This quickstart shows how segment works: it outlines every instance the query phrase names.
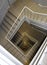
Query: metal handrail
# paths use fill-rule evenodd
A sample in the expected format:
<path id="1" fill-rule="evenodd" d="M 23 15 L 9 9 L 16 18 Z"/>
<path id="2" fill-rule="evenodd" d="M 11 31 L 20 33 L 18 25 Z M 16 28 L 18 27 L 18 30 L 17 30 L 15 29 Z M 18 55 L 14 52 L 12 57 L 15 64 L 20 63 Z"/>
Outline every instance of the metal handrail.
<path id="1" fill-rule="evenodd" d="M 24 6 L 24 7 L 19 15 L 10 29 L 6 37 L 6 39 L 7 37 L 10 33 L 13 30 L 13 34 L 15 30 L 13 30 L 13 27 L 15 27 L 15 23 L 18 22 L 18 19 L 22 19 L 23 16 L 25 16 L 26 17 L 27 16 L 29 18 L 30 17 L 30 19 L 32 19 L 32 14 L 40 16 L 39 15 L 42 16 L 42 19 L 44 20 L 43 18 L 43 16 L 46 16 L 47 17 L 47 14 L 44 14 L 44 13 L 38 13 L 38 12 L 35 12 L 31 10 L 30 8 L 27 7 L 27 6 Z M 40 17 L 40 21 L 43 21 L 41 20 L 41 17 Z M 27 16 L 28 14 L 29 16 Z M 31 13 L 30 12 L 31 12 Z M 30 14 L 29 14 L 30 13 Z M 38 17 L 39 18 L 39 17 Z M 47 19 L 47 18 L 46 18 Z M 38 19 L 39 20 L 39 19 Z M 36 20 L 37 21 L 37 20 Z M 18 23 L 17 24 L 18 24 Z M 15 28 L 14 28 L 15 29 Z M 12 35 L 12 34 L 11 34 Z"/>
<path id="2" fill-rule="evenodd" d="M 24 7 L 26 8 L 31 12 L 35 14 L 43 15 L 47 16 L 47 14 L 43 13 L 35 12 L 26 6 Z"/>

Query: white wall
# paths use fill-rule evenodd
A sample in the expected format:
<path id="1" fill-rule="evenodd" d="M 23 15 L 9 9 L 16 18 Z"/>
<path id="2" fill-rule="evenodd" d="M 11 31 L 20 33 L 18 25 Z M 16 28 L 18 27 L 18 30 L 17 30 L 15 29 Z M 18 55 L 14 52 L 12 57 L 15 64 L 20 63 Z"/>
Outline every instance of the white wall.
<path id="1" fill-rule="evenodd" d="M 32 0 L 34 1 L 42 5 L 43 5 L 47 6 L 47 0 Z"/>
<path id="2" fill-rule="evenodd" d="M 0 65 L 23 65 L 19 60 L 7 51 L 4 47 L 0 45 Z"/>
<path id="3" fill-rule="evenodd" d="M 5 15 L 5 14 L 7 11 L 9 7 L 9 4 L 7 0 L 0 0 L 0 24 L 2 20 Z"/>
<path id="4" fill-rule="evenodd" d="M 0 24 L 1 24 L 3 19 L 5 15 L 8 10 L 8 9 L 12 3 L 16 1 L 17 0 L 0 0 Z"/>
<path id="5" fill-rule="evenodd" d="M 17 0 L 9 0 L 10 5 L 11 4 L 15 2 Z"/>

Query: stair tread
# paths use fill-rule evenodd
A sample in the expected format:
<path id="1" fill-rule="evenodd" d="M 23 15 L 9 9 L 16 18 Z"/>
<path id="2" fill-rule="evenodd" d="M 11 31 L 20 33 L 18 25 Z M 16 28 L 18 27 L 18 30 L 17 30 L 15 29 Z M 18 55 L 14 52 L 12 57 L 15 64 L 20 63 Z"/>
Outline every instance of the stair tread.
<path id="1" fill-rule="evenodd" d="M 1 25 L 0 30 L 0 40 L 1 40 L 5 37 L 6 33 L 4 29 L 3 29 Z"/>
<path id="2" fill-rule="evenodd" d="M 8 28 L 9 30 L 11 26 L 7 23 L 8 22 L 4 20 L 4 22 L 3 22 Z"/>
<path id="3" fill-rule="evenodd" d="M 16 14 L 15 16 L 11 11 L 8 11 L 9 15 L 10 15 L 15 18 L 14 19 L 15 21 L 17 18 Z M 19 21 L 21 20 L 19 19 L 18 19 Z M 13 20 L 13 19 L 12 18 L 12 20 Z"/>
<path id="4" fill-rule="evenodd" d="M 7 15 L 9 17 L 14 21 L 16 20 L 16 17 L 12 16 L 14 15 L 8 12 Z"/>
<path id="5" fill-rule="evenodd" d="M 16 15 L 15 15 L 10 11 L 8 9 L 8 13 L 9 13 L 16 18 L 17 18 Z"/>
<path id="6" fill-rule="evenodd" d="M 5 19 L 7 22 L 8 20 L 8 23 L 12 26 L 14 22 L 15 21 L 13 21 L 6 16 Z"/>
<path id="7" fill-rule="evenodd" d="M 5 27 L 9 30 L 9 29 L 6 24 L 7 23 L 3 23 L 1 24 Z"/>
<path id="8" fill-rule="evenodd" d="M 9 31 L 3 24 L 2 26 L 1 26 L 6 33 Z"/>

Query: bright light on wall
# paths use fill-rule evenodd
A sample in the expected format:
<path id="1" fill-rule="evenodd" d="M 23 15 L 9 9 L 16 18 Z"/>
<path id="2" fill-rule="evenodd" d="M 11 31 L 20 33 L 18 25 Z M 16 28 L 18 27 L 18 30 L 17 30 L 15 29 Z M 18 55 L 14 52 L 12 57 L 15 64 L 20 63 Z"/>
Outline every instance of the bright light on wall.
<path id="1" fill-rule="evenodd" d="M 24 65 L 22 63 L 13 56 L 5 49 L 0 45 L 0 65 Z"/>
<path id="2" fill-rule="evenodd" d="M 11 61 L 5 56 L 1 53 L 0 54 L 0 64 L 3 65 L 16 65 Z"/>

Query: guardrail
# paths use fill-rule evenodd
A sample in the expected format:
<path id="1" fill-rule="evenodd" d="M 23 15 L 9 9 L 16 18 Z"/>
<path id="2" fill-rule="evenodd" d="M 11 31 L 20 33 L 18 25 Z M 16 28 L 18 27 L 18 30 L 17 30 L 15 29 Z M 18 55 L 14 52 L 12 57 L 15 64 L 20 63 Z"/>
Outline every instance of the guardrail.
<path id="1" fill-rule="evenodd" d="M 10 39 L 11 36 L 13 35 L 17 26 L 22 23 L 19 21 L 19 18 L 21 20 L 23 17 L 26 17 L 29 18 L 31 20 L 35 21 L 36 23 L 39 23 L 39 25 L 42 24 L 41 27 L 43 27 L 44 24 L 44 27 L 46 27 L 47 30 L 47 14 L 44 14 L 44 13 L 38 13 L 38 12 L 35 12 L 30 9 L 27 6 L 24 7 L 21 12 L 15 21 L 11 28 L 9 31 L 7 35 L 6 38 Z M 36 21 L 37 21 L 37 22 Z M 17 25 L 16 25 L 17 24 Z"/>
<path id="2" fill-rule="evenodd" d="M 39 13 L 38 12 L 35 12 L 30 9 L 28 7 L 25 6 L 24 8 L 22 9 L 21 13 L 19 15 L 15 21 L 11 28 L 9 31 L 6 37 L 5 37 L 15 47 L 15 45 L 11 42 L 11 39 L 22 24 L 22 21 L 21 20 L 25 17 L 29 18 L 31 21 L 32 22 L 33 19 L 33 22 L 34 22 L 34 20 L 37 20 L 35 22 L 37 21 L 37 22 L 42 22 L 45 23 L 46 20 L 47 20 L 47 14 Z M 35 57 L 35 59 L 32 62 L 33 63 L 35 60 L 37 58 Z M 46 17 L 46 19 L 44 19 Z M 19 19 L 20 19 L 20 22 Z M 16 25 L 16 24 L 18 24 Z M 44 18 L 43 17 L 44 17 Z M 41 23 L 40 23 L 41 24 Z M 47 28 L 47 27 L 46 28 Z M 44 43 L 43 43 L 44 44 Z M 20 51 L 19 51 L 20 52 Z M 39 53 L 39 52 L 38 52 Z"/>

